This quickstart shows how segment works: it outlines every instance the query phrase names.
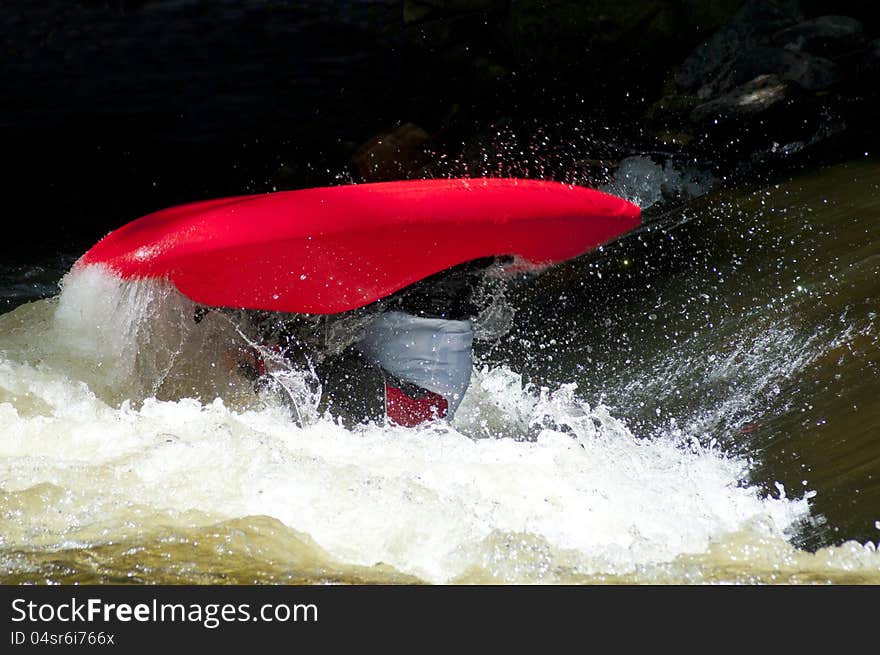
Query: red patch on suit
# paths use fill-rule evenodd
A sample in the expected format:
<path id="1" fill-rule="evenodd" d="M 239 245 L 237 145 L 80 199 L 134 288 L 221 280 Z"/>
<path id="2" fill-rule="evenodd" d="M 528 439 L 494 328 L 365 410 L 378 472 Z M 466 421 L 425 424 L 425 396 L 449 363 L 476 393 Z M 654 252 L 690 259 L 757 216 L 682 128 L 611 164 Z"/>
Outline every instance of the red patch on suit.
<path id="1" fill-rule="evenodd" d="M 426 390 L 417 398 L 408 395 L 400 389 L 386 384 L 386 415 L 391 422 L 406 427 L 414 427 L 420 424 L 445 417 L 448 412 L 448 401 L 441 395 Z"/>

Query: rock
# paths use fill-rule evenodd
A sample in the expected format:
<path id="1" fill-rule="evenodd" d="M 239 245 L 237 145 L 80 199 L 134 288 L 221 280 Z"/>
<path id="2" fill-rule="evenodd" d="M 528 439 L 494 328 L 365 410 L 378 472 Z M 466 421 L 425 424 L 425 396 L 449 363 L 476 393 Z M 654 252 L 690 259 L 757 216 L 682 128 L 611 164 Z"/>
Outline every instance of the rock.
<path id="1" fill-rule="evenodd" d="M 773 74 L 796 83 L 805 90 L 813 91 L 824 90 L 839 81 L 840 75 L 835 64 L 830 60 L 803 52 L 771 47 L 757 47 L 743 53 L 736 61 L 736 65 L 731 75 L 725 78 L 726 85 L 732 86 L 741 84 L 748 80 L 760 75 Z"/>
<path id="2" fill-rule="evenodd" d="M 799 4 L 793 1 L 772 2 L 752 0 L 705 43 L 694 51 L 683 63 L 676 75 L 676 83 L 680 89 L 694 93 L 703 100 L 722 95 L 760 75 L 774 75 L 794 82 L 806 90 L 815 91 L 824 90 L 841 80 L 841 75 L 835 63 L 821 54 L 834 55 L 857 48 L 863 43 L 862 25 L 858 20 L 844 16 L 822 16 L 813 20 L 799 22 Z"/>
<path id="3" fill-rule="evenodd" d="M 820 132 L 834 94 L 818 94 L 845 80 L 853 82 L 853 67 L 845 61 L 852 53 L 831 60 L 816 52 L 833 52 L 846 37 L 861 34 L 861 23 L 845 17 L 826 16 L 810 21 L 803 21 L 798 2 L 769 2 L 749 1 L 742 10 L 685 60 L 675 77 L 678 95 L 697 97 L 703 101 L 690 111 L 685 122 L 698 130 L 694 144 L 709 156 L 734 161 L 766 150 L 776 152 L 774 144 L 812 143 Z M 846 91 L 841 83 L 835 91 Z"/>
<path id="4" fill-rule="evenodd" d="M 768 44 L 773 34 L 800 21 L 799 6 L 797 0 L 749 0 L 742 9 L 688 56 L 676 74 L 675 80 L 680 89 L 693 92 L 703 100 L 724 92 L 749 79 L 730 80 L 736 73 L 736 66 L 743 52 Z M 760 71 L 768 73 L 773 71 Z"/>
<path id="5" fill-rule="evenodd" d="M 809 54 L 777 47 L 755 46 L 736 53 L 723 72 L 709 84 L 703 86 L 697 94 L 699 98 L 706 100 L 726 93 L 750 80 L 762 75 L 775 75 L 780 78 L 794 82 L 806 90 L 815 91 L 826 89 L 840 80 L 841 76 L 835 63 L 825 58 Z"/>
<path id="6" fill-rule="evenodd" d="M 794 0 L 749 0 L 741 10 L 687 57 L 675 76 L 676 84 L 682 89 L 695 92 L 700 98 L 707 98 L 729 90 L 744 80 L 734 83 L 728 82 L 743 52 L 769 43 L 771 36 L 782 29 L 796 23 L 800 18 L 798 1 Z"/>
<path id="7" fill-rule="evenodd" d="M 717 98 L 696 107 L 690 114 L 690 121 L 699 124 L 716 120 L 758 115 L 779 106 L 798 94 L 793 83 L 782 79 L 775 75 L 761 75 L 750 81 Z"/>
<path id="8" fill-rule="evenodd" d="M 825 114 L 827 108 L 822 96 L 806 92 L 798 85 L 777 75 L 760 75 L 725 94 L 695 108 L 690 117 L 691 124 L 700 130 L 698 148 L 716 161 L 726 161 L 729 165 L 747 160 L 756 161 L 756 157 L 787 155 L 825 138 L 822 132 L 828 120 Z"/>
<path id="9" fill-rule="evenodd" d="M 359 147 L 352 157 L 352 162 L 361 178 L 368 182 L 409 178 L 413 171 L 426 163 L 427 157 L 423 147 L 430 137 L 425 130 L 411 123 L 406 123 L 393 130 L 376 136 Z"/>
<path id="10" fill-rule="evenodd" d="M 790 50 L 807 52 L 830 57 L 854 50 L 860 47 L 864 41 L 862 23 L 852 17 L 829 15 L 806 21 L 780 31 L 773 35 L 773 43 Z"/>

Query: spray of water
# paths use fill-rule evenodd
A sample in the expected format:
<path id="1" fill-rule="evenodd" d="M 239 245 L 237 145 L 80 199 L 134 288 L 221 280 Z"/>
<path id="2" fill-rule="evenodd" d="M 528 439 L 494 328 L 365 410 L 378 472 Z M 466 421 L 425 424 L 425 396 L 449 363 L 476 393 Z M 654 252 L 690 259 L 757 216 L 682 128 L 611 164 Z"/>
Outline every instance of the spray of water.
<path id="1" fill-rule="evenodd" d="M 377 566 L 428 581 L 566 582 L 601 577 L 647 579 L 663 575 L 680 557 L 701 558 L 731 537 L 783 545 L 809 512 L 809 495 L 790 499 L 782 488 L 769 496 L 746 483 L 749 461 L 700 444 L 681 431 L 644 437 L 631 432 L 623 418 L 580 397 L 574 384 L 535 388 L 506 366 L 480 368 L 453 424 L 438 423 L 414 430 L 386 425 L 366 425 L 350 432 L 326 416 L 299 428 L 281 406 L 261 399 L 223 363 L 223 349 L 235 347 L 240 338 L 223 317 L 194 322 L 192 304 L 162 282 L 122 282 L 103 270 L 86 268 L 68 275 L 61 298 L 26 305 L 0 319 L 0 477 L 3 494 L 3 552 L 97 548 L 120 542 L 150 543 L 169 530 L 182 535 L 243 520 L 241 530 L 262 534 L 266 526 L 253 517 L 269 517 L 298 546 L 296 562 L 307 552 L 328 568 L 375 571 Z"/>

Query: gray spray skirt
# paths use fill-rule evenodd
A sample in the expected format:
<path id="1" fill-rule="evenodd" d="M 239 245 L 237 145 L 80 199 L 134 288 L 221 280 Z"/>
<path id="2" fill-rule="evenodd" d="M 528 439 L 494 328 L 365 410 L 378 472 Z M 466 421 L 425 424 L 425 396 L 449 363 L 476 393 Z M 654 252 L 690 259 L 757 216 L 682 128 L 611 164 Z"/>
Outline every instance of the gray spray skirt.
<path id="1" fill-rule="evenodd" d="M 378 315 L 366 328 L 364 339 L 357 344 L 358 350 L 369 360 L 397 377 L 443 396 L 449 402 L 448 417 L 452 418 L 462 399 L 470 381 L 472 366 L 473 327 L 470 320 L 464 321 L 417 317 L 403 312 L 391 311 Z"/>

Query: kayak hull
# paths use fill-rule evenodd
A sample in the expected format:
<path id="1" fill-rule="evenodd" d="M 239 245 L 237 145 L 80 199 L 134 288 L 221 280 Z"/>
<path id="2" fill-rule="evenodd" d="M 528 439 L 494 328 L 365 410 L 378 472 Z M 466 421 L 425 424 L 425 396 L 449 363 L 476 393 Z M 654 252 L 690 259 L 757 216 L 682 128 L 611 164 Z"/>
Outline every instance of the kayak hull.
<path id="1" fill-rule="evenodd" d="M 640 225 L 640 209 L 625 200 L 591 189 L 552 182 L 498 178 L 407 181 L 320 188 L 218 199 L 178 206 L 152 213 L 113 231 L 82 256 L 76 266 L 102 265 L 124 279 L 165 278 L 190 299 L 203 305 L 315 314 L 333 314 L 367 305 L 424 278 L 457 265 L 483 257 L 511 255 L 526 267 L 541 267 L 569 260 L 612 240 Z"/>

